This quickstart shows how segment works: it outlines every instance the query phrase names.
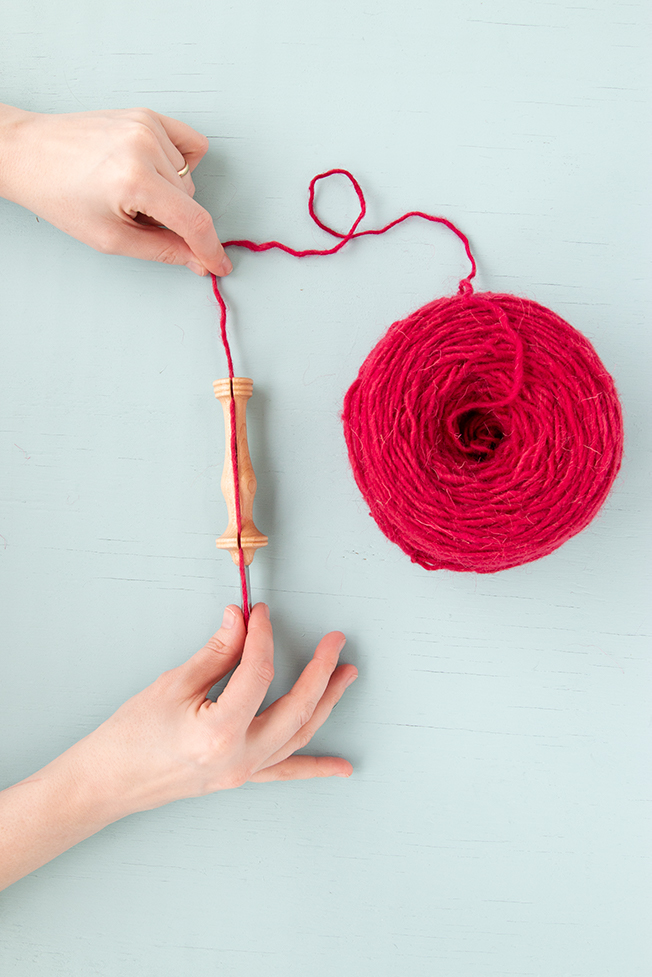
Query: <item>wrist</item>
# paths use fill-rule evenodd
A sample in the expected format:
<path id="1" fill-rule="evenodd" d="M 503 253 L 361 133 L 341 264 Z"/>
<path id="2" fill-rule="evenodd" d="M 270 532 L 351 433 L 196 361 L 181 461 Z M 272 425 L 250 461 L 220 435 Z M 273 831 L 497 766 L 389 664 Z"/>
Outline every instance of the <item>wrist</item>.
<path id="1" fill-rule="evenodd" d="M 77 826 L 89 835 L 137 810 L 130 803 L 121 780 L 119 765 L 96 741 L 98 734 L 96 730 L 72 746 L 35 775 L 43 778 L 48 790 L 59 797 L 65 814 L 73 828 Z"/>
<path id="2" fill-rule="evenodd" d="M 31 776 L 0 793 L 0 889 L 4 888 L 100 830 L 119 817 L 102 791 L 97 791 L 97 776 L 85 776 L 82 766 L 71 749 Z"/>
<path id="3" fill-rule="evenodd" d="M 27 127 L 38 114 L 0 103 L 0 196 L 20 204 L 20 191 L 21 175 L 25 166 L 25 162 L 21 148 Z"/>

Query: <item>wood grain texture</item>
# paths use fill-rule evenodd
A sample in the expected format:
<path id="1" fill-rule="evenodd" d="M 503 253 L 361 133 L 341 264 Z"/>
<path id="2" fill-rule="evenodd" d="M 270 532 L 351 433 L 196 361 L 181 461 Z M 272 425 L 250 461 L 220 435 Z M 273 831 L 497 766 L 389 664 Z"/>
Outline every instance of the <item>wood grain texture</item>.
<path id="1" fill-rule="evenodd" d="M 593 0 L 581 5 L 531 0 L 408 0 L 404 4 L 243 0 L 95 4 L 9 5 L 2 27 L 3 101 L 46 112 L 147 105 L 208 134 L 212 149 L 194 174 L 198 199 L 214 214 L 221 238 L 284 239 L 299 247 L 323 242 L 304 211 L 308 179 L 330 166 L 346 166 L 362 182 L 374 226 L 416 206 L 451 218 L 469 235 L 480 265 L 478 288 L 522 294 L 555 310 L 589 337 L 615 380 L 625 408 L 625 464 L 607 506 L 588 529 L 545 560 L 490 577 L 427 572 L 413 565 L 376 530 L 350 476 L 339 420 L 342 398 L 367 352 L 391 323 L 453 287 L 464 270 L 458 244 L 442 230 L 407 227 L 328 259 L 297 261 L 282 254 L 232 254 L 236 270 L 224 282 L 236 370 L 257 383 L 249 409 L 249 443 L 258 479 L 257 518 L 271 539 L 251 567 L 255 595 L 271 605 L 278 649 L 274 696 L 285 692 L 325 630 L 343 629 L 360 676 L 320 733 L 314 749 L 349 757 L 356 771 L 349 781 L 253 786 L 147 813 L 115 824 L 0 896 L 0 970 L 9 977 L 253 977 L 404 977 L 650 977 L 650 610 L 649 253 L 648 4 Z M 134 692 L 202 646 L 237 593 L 237 573 L 213 544 L 223 525 L 221 424 L 210 383 L 225 372 L 210 287 L 185 270 L 97 254 L 13 205 L 0 201 L 1 412 L 0 572 L 2 576 L 0 719 L 4 784 L 22 778 L 94 727 Z M 319 210 L 337 228 L 354 207 L 344 185 L 320 189 Z"/>

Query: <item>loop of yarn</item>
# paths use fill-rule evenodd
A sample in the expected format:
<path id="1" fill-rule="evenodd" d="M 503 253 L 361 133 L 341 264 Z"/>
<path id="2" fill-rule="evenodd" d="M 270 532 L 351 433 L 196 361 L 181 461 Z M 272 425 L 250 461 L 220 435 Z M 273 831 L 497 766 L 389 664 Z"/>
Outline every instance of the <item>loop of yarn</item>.
<path id="1" fill-rule="evenodd" d="M 277 241 L 230 240 L 224 244 L 257 252 L 279 249 L 298 258 L 335 254 L 355 238 L 383 234 L 413 216 L 448 227 L 462 242 L 472 270 L 459 283 L 457 296 L 439 298 L 391 327 L 368 356 L 344 399 L 344 431 L 354 478 L 375 520 L 385 535 L 424 568 L 488 573 L 520 565 L 545 556 L 588 525 L 603 504 L 619 469 L 623 447 L 622 414 L 613 382 L 589 341 L 555 313 L 534 302 L 511 295 L 472 292 L 476 266 L 467 237 L 448 219 L 412 210 L 379 229 L 357 230 L 366 213 L 365 197 L 356 179 L 345 169 L 333 169 L 316 176 L 309 185 L 308 208 L 313 222 L 339 242 L 331 248 L 298 250 Z M 315 213 L 315 193 L 318 182 L 339 173 L 350 181 L 360 204 L 359 214 L 345 233 L 333 229 Z M 211 276 L 221 315 L 220 325 L 231 377 L 234 372 L 226 333 L 226 308 L 215 277 Z M 236 496 L 238 502 L 237 461 L 233 447 Z"/>
<path id="2" fill-rule="evenodd" d="M 623 444 L 621 411 L 614 384 L 589 341 L 556 314 L 535 302 L 505 294 L 479 293 L 440 298 L 393 325 L 369 355 L 345 397 L 343 417 L 345 435 L 354 476 L 373 517 L 385 535 L 424 568 L 489 573 L 524 564 L 548 554 L 588 525 L 604 502 L 620 466 Z"/>
<path id="3" fill-rule="evenodd" d="M 340 239 L 338 244 L 329 249 L 296 249 L 275 240 L 259 243 L 246 239 L 225 241 L 224 247 L 239 247 L 255 252 L 262 252 L 274 249 L 280 250 L 295 257 L 326 256 L 337 253 L 353 239 L 371 235 L 381 235 L 410 218 L 417 217 L 432 223 L 442 224 L 454 233 L 462 242 L 471 267 L 470 274 L 459 283 L 459 293 L 472 292 L 471 282 L 476 273 L 476 265 L 468 239 L 454 224 L 445 218 L 428 214 L 420 211 L 410 211 L 381 228 L 358 231 L 358 226 L 366 214 L 366 203 L 361 187 L 349 171 L 335 168 L 314 177 L 309 185 L 308 208 L 311 219 L 322 229 L 332 236 Z M 320 219 L 315 210 L 315 191 L 318 182 L 335 175 L 343 175 L 351 182 L 360 205 L 360 211 L 347 233 L 342 233 L 333 229 Z M 218 288 L 216 278 L 212 275 L 214 291 Z"/>

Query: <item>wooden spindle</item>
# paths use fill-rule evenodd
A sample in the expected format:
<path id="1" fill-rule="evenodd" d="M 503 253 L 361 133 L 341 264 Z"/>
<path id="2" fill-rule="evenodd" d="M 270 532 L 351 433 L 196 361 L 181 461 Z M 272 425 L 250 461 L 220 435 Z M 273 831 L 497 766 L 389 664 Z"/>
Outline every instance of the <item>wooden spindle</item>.
<path id="1" fill-rule="evenodd" d="M 253 520 L 253 504 L 257 483 L 250 457 L 247 440 L 246 405 L 253 392 L 253 382 L 250 378 L 235 377 L 216 380 L 213 384 L 216 398 L 222 403 L 225 428 L 225 458 L 221 487 L 227 506 L 229 520 L 226 530 L 216 541 L 216 547 L 230 551 L 235 564 L 239 565 L 237 522 L 236 518 L 234 478 L 231 449 L 231 401 L 232 395 L 235 405 L 237 457 L 241 520 L 240 546 L 243 551 L 245 567 L 251 563 L 257 548 L 267 545 L 269 539 L 257 529 Z"/>

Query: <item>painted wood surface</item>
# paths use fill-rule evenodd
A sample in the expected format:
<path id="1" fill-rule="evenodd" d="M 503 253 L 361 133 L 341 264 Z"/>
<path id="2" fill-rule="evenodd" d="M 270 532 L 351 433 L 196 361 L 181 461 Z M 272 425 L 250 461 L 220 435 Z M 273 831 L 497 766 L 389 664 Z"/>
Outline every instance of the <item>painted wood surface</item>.
<path id="1" fill-rule="evenodd" d="M 589 0 L 583 5 L 532 0 L 388 2 L 122 2 L 100 6 L 73 0 L 8 5 L 1 28 L 3 101 L 43 112 L 143 105 L 182 119 L 209 136 L 212 148 L 195 175 L 198 199 L 214 214 L 222 237 L 281 238 L 297 247 L 320 246 L 324 236 L 308 222 L 304 199 L 310 177 L 334 165 L 352 169 L 367 193 L 372 224 L 417 207 L 452 218 L 470 235 L 480 266 L 480 288 L 520 293 L 551 307 L 590 337 L 616 381 L 626 413 L 626 458 L 613 495 L 591 527 L 544 561 L 493 576 L 425 572 L 387 542 L 369 518 L 349 473 L 339 419 L 341 401 L 364 356 L 391 322 L 453 287 L 465 265 L 457 242 L 443 229 L 406 226 L 329 259 L 299 262 L 281 254 L 234 254 L 235 270 L 226 285 L 237 372 L 256 380 L 249 411 L 249 441 L 258 480 L 255 521 L 271 540 L 251 567 L 254 598 L 270 602 L 279 645 L 274 695 L 286 690 L 324 630 L 343 629 L 361 677 L 316 739 L 315 750 L 342 753 L 356 766 L 350 781 L 262 785 L 173 805 L 117 823 L 11 888 L 0 897 L 0 968 L 6 977 L 185 977 L 192 975 L 311 977 L 648 977 L 650 970 L 650 604 L 649 260 L 648 4 Z M 4 785 L 26 776 L 101 722 L 126 698 L 204 643 L 237 593 L 237 574 L 228 555 L 214 550 L 226 516 L 219 485 L 224 447 L 222 418 L 211 383 L 225 373 L 211 289 L 188 271 L 97 254 L 16 206 L 0 200 L 2 363 L 0 562 L 2 577 L 0 725 Z M 343 225 L 354 206 L 343 185 L 320 190 L 322 212 Z"/>

